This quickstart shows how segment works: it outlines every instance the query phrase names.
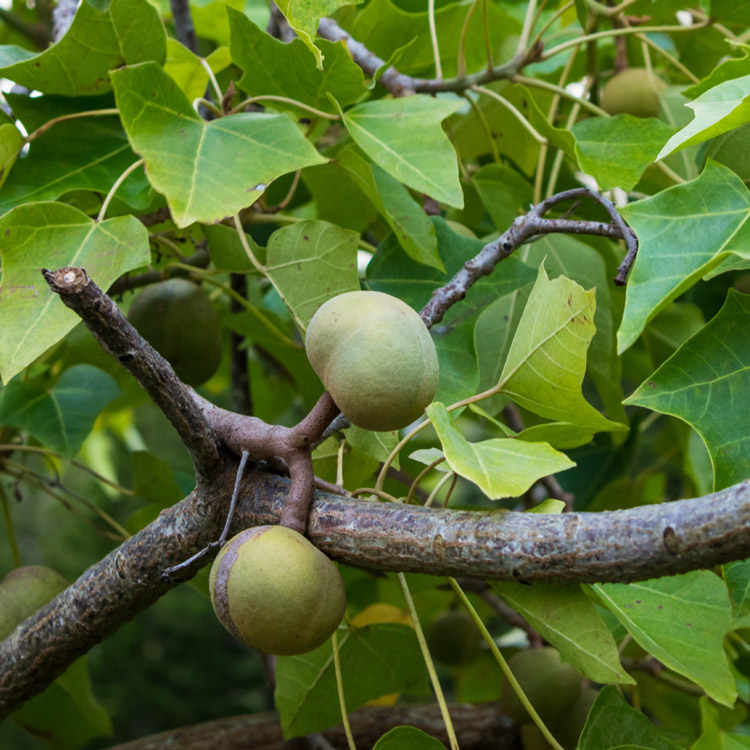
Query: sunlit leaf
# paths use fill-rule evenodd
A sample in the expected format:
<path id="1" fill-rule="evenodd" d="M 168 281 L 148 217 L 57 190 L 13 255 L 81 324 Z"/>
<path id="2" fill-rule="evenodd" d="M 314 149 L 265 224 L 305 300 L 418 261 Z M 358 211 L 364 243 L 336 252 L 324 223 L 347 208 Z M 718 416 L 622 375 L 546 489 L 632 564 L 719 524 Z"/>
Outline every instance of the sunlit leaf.
<path id="1" fill-rule="evenodd" d="M 372 750 L 444 750 L 445 746 L 439 741 L 416 727 L 406 726 L 396 726 L 378 739 Z"/>
<path id="2" fill-rule="evenodd" d="M 253 203 L 272 180 L 285 173 L 324 161 L 294 122 L 284 114 L 242 113 L 206 122 L 199 117 L 175 82 L 155 63 L 145 63 L 112 72 L 112 79 L 122 120 L 134 150 L 145 159 L 147 175 L 154 188 L 166 196 L 175 223 L 182 228 L 196 221 L 208 223 L 222 219 Z"/>
<path id="3" fill-rule="evenodd" d="M 19 206 L 0 218 L 2 270 L 2 286 L 0 290 L 0 368 L 4 383 L 8 381 L 72 329 L 79 320 L 78 316 L 63 305 L 58 296 L 50 290 L 41 273 L 42 268 L 55 269 L 66 266 L 83 266 L 97 285 L 106 290 L 122 273 L 145 264 L 150 256 L 147 230 L 134 216 L 126 216 L 96 222 L 72 206 L 55 203 L 39 203 Z"/>
<path id="4" fill-rule="evenodd" d="M 358 4 L 362 0 L 308 0 L 304 2 L 295 2 L 295 0 L 280 0 L 277 5 L 299 37 L 315 56 L 317 67 L 323 70 L 323 53 L 320 48 L 316 46 L 315 39 L 320 18 L 332 15 L 339 7 L 347 5 Z"/>
<path id="5" fill-rule="evenodd" d="M 673 152 L 704 141 L 745 124 L 750 120 L 750 74 L 738 78 L 727 80 L 707 90 L 686 106 L 694 110 L 694 119 L 686 126 L 672 136 L 658 154 L 657 158 L 661 159 Z"/>
<path id="6" fill-rule="evenodd" d="M 541 264 L 536 282 L 519 323 L 499 380 L 500 390 L 524 408 L 551 419 L 602 430 L 620 430 L 623 426 L 606 419 L 584 399 L 581 389 L 586 367 L 586 353 L 595 332 L 594 317 L 596 307 L 594 290 L 586 291 L 576 283 L 564 277 L 550 280 Z"/>
<path id="7" fill-rule="evenodd" d="M 505 438 L 492 439 L 475 443 L 468 442 L 456 427 L 443 404 L 436 402 L 427 407 L 426 411 L 441 441 L 447 462 L 454 472 L 476 484 L 489 499 L 497 499 L 519 496 L 541 477 L 571 468 L 575 464 L 564 455 L 545 443 L 531 443 Z"/>
<path id="8" fill-rule="evenodd" d="M 343 113 L 344 123 L 356 144 L 377 164 L 396 179 L 414 190 L 424 193 L 439 202 L 458 208 L 463 207 L 463 193 L 460 186 L 455 151 L 439 123 L 459 108 L 459 102 L 418 95 L 394 99 L 383 99 L 358 105 Z"/>

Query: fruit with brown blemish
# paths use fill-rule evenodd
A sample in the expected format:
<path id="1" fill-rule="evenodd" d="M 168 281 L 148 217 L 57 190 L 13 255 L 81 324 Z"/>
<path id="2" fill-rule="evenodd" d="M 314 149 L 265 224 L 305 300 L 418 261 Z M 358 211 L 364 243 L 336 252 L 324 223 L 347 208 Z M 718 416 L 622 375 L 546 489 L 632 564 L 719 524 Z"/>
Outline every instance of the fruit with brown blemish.
<path id="1" fill-rule="evenodd" d="M 343 616 L 346 604 L 344 585 L 336 565 L 301 534 L 282 526 L 260 526 L 247 529 L 234 537 L 223 547 L 213 564 L 210 575 L 210 594 L 216 615 L 229 632 L 244 643 L 267 653 L 279 655 L 293 655 L 308 652 L 323 644 L 337 628 Z"/>
<path id="2" fill-rule="evenodd" d="M 356 291 L 342 294 L 324 303 L 314 315 L 307 329 L 305 345 L 309 361 L 343 414 L 355 425 L 374 431 L 388 431 L 402 428 L 419 418 L 432 400 L 437 388 L 439 372 L 437 353 L 428 329 L 414 309 L 396 297 L 375 291 Z"/>

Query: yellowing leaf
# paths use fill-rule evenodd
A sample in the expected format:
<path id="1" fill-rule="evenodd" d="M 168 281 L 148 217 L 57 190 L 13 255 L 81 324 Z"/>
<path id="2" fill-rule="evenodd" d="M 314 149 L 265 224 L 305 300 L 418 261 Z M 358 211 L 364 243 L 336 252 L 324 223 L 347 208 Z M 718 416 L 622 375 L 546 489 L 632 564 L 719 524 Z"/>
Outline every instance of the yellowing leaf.
<path id="1" fill-rule="evenodd" d="M 588 347 L 594 335 L 595 290 L 586 291 L 576 283 L 564 277 L 549 280 L 543 265 L 540 265 L 537 280 L 525 308 L 509 350 L 499 383 L 502 392 L 526 409 L 554 420 L 602 430 L 615 430 L 626 429 L 623 425 L 606 419 L 584 399 L 581 389 L 586 367 L 586 358 Z"/>
<path id="2" fill-rule="evenodd" d="M 436 402 L 427 407 L 426 411 L 441 441 L 447 462 L 453 471 L 475 483 L 491 500 L 519 496 L 541 477 L 571 468 L 576 465 L 564 455 L 545 443 L 530 443 L 509 438 L 492 439 L 476 443 L 469 443 L 454 425 L 448 412 L 442 403 Z"/>

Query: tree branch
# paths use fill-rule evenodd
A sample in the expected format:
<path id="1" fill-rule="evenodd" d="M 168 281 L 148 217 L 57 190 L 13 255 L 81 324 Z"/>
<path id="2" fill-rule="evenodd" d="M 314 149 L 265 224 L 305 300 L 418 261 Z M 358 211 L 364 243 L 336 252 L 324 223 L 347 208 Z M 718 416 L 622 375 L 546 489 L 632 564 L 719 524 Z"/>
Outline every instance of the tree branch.
<path id="1" fill-rule="evenodd" d="M 308 535 L 311 541 L 334 560 L 372 570 L 428 573 L 434 575 L 540 583 L 627 582 L 686 572 L 750 556 L 750 485 L 748 481 L 705 497 L 610 512 L 539 515 L 507 511 L 459 511 L 351 500 L 318 491 L 309 516 Z M 218 538 L 234 482 L 236 466 L 228 466 L 216 480 L 160 514 L 156 520 L 86 571 L 75 583 L 21 625 L 0 646 L 0 720 L 44 688 L 72 662 L 169 590 L 173 584 L 161 582 L 161 573 Z M 231 534 L 254 525 L 278 523 L 289 491 L 289 479 L 254 471 L 241 491 Z M 209 555 L 187 570 L 188 578 L 209 560 Z"/>
<path id="2" fill-rule="evenodd" d="M 280 726 L 278 714 L 269 712 L 259 714 L 236 716 L 180 728 L 115 746 L 109 750 L 162 750 L 170 746 L 183 750 L 279 750 L 290 750 L 303 747 L 299 740 L 285 741 Z M 352 712 L 349 717 L 355 742 L 359 748 L 371 748 L 384 733 L 395 726 L 406 725 L 417 727 L 444 743 L 448 741 L 443 720 L 437 704 L 428 705 L 368 706 Z M 450 704 L 449 709 L 456 732 L 460 736 L 462 750 L 514 750 L 519 747 L 519 726 L 500 713 L 496 703 L 478 704 Z M 321 733 L 337 750 L 346 750 L 348 746 L 342 726 L 338 725 Z"/>
<path id="3" fill-rule="evenodd" d="M 100 290 L 83 269 L 67 267 L 55 271 L 43 270 L 44 277 L 52 290 L 58 294 L 64 304 L 78 314 L 103 348 L 120 362 L 130 372 L 172 423 L 189 452 L 200 481 L 209 481 L 211 477 L 221 470 L 223 461 L 218 443 L 190 390 L 181 382 L 168 362 L 144 340 L 122 314 L 115 303 Z"/>

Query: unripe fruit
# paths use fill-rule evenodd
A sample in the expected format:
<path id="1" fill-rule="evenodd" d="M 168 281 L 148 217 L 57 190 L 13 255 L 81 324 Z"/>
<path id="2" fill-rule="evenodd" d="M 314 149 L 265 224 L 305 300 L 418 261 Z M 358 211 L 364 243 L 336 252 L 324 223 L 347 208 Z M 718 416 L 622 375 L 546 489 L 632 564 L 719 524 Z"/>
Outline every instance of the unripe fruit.
<path id="1" fill-rule="evenodd" d="M 197 386 L 209 379 L 218 368 L 221 357 L 221 334 L 217 311 L 207 294 L 196 284 L 185 279 L 175 278 L 148 287 L 137 296 L 131 306 L 128 316 L 129 320 L 144 338 L 171 364 L 179 378 L 189 385 Z"/>
<path id="2" fill-rule="evenodd" d="M 605 85 L 600 98 L 600 105 L 607 112 L 612 115 L 623 113 L 629 114 L 639 117 L 654 117 L 658 115 L 660 95 L 667 85 L 661 80 L 652 75 L 644 68 L 629 68 L 612 77 Z"/>
<path id="3" fill-rule="evenodd" d="M 309 361 L 342 412 L 353 424 L 369 430 L 386 431 L 402 428 L 419 418 L 437 390 L 439 370 L 436 349 L 425 323 L 412 308 L 397 298 L 380 292 L 358 291 L 341 294 L 323 304 L 310 321 L 305 344 Z"/>
<path id="4" fill-rule="evenodd" d="M 517 653 L 508 660 L 508 665 L 529 700 L 541 718 L 546 723 L 555 719 L 575 704 L 581 692 L 581 677 L 574 667 L 561 661 L 559 652 L 552 648 L 527 649 Z M 500 702 L 503 712 L 520 723 L 529 723 L 531 719 L 506 677 L 502 678 Z"/>
<path id="5" fill-rule="evenodd" d="M 556 740 L 567 750 L 575 750 L 588 717 L 589 712 L 598 695 L 598 690 L 592 687 L 584 687 L 576 703 L 562 716 L 555 721 L 547 724 L 548 728 Z M 524 725 L 521 729 L 521 737 L 524 750 L 551 750 L 551 746 L 544 738 L 540 730 L 534 725 Z"/>
<path id="6" fill-rule="evenodd" d="M 20 624 L 67 587 L 67 583 L 61 575 L 52 569 L 42 566 L 24 566 L 11 571 L 0 584 L 0 640 L 4 639 Z"/>
<path id="7" fill-rule="evenodd" d="M 448 666 L 460 666 L 469 663 L 477 654 L 482 637 L 476 625 L 468 613 L 462 610 L 450 610 L 439 615 L 433 620 L 427 635 L 427 641 L 430 652 L 434 659 Z"/>
<path id="8" fill-rule="evenodd" d="M 270 654 L 289 655 L 305 653 L 323 644 L 337 628 L 343 616 L 346 604 L 343 581 L 335 564 L 299 533 L 283 526 L 261 526 L 248 529 L 238 534 L 225 545 L 213 563 L 210 575 L 211 600 L 217 616 L 230 633 L 246 644 Z"/>

